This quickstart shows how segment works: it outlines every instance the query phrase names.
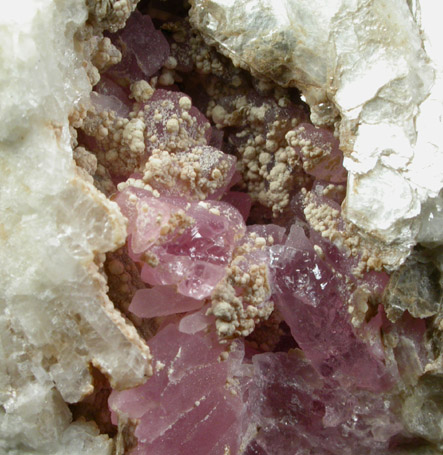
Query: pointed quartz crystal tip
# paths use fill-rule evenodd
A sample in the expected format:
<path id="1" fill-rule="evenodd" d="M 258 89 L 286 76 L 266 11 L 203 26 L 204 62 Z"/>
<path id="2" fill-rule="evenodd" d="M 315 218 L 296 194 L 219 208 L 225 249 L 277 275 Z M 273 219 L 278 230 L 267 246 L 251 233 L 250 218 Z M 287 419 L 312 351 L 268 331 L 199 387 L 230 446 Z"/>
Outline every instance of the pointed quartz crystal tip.
<path id="1" fill-rule="evenodd" d="M 373 391 L 382 391 L 388 389 L 392 382 L 383 360 L 383 355 L 376 349 L 364 343 L 355 333 L 350 321 L 345 302 L 349 298 L 343 280 L 316 254 L 302 230 L 292 231 L 285 245 L 278 245 L 271 247 L 271 269 L 274 275 L 274 282 L 277 306 L 291 330 L 292 335 L 321 376 L 333 378 L 347 387 L 353 386 Z"/>
<path id="2" fill-rule="evenodd" d="M 198 309 L 203 305 L 203 301 L 195 299 L 178 294 L 173 286 L 163 286 L 159 285 L 149 289 L 141 289 L 136 292 L 128 309 L 139 317 L 150 318 L 172 314 L 192 311 Z"/>

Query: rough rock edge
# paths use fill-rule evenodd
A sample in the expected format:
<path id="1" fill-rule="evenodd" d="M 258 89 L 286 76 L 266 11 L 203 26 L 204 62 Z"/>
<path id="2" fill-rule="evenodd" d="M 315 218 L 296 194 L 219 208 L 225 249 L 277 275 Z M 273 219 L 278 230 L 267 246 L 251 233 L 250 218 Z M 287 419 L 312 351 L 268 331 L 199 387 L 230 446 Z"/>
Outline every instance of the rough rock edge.
<path id="1" fill-rule="evenodd" d="M 151 373 L 149 349 L 136 331 L 115 308 L 107 296 L 107 287 L 103 269 L 104 253 L 124 244 L 126 236 L 125 221 L 116 204 L 106 199 L 75 166 L 68 119 L 72 106 L 88 95 L 91 88 L 83 62 L 85 50 L 75 44 L 74 34 L 84 26 L 89 14 L 82 0 L 71 1 L 37 2 L 28 6 L 26 12 L 13 8 L 0 19 L 0 34 L 4 39 L 0 51 L 2 98 L 7 100 L 0 112 L 0 169 L 2 183 L 0 236 L 1 280 L 3 284 L 0 296 L 1 353 L 0 382 L 0 452 L 23 454 L 78 454 L 109 455 L 114 449 L 113 441 L 100 433 L 92 422 L 71 422 L 72 418 L 66 403 L 79 400 L 93 390 L 89 368 L 92 364 L 104 373 L 115 388 L 126 388 L 141 384 Z M 137 2 L 126 2 L 130 7 L 122 9 L 109 23 L 122 26 Z M 20 46 L 16 51 L 12 37 L 21 34 Z M 124 365 L 114 361 L 120 351 Z M 110 2 L 112 8 L 107 13 L 123 2 Z"/>

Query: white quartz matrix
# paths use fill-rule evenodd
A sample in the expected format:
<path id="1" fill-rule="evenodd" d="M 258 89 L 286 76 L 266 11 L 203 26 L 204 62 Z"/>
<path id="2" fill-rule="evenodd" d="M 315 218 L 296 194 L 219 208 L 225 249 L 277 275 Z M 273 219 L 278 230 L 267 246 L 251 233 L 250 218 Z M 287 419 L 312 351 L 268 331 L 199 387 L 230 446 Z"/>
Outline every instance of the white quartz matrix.
<path id="1" fill-rule="evenodd" d="M 77 174 L 70 142 L 68 114 L 79 100 L 90 92 L 91 88 L 74 43 L 74 34 L 87 18 L 85 2 L 81 0 L 24 0 L 2 3 L 0 17 L 0 337 L 0 454 L 82 454 L 99 455 L 111 453 L 113 442 L 91 425 L 73 421 L 67 403 L 75 403 L 93 390 L 89 368 L 91 364 L 101 370 L 115 388 L 126 388 L 141 383 L 150 374 L 149 351 L 132 326 L 127 324 L 106 296 L 106 281 L 100 270 L 105 252 L 124 244 L 126 233 L 125 221 L 117 206 Z"/>

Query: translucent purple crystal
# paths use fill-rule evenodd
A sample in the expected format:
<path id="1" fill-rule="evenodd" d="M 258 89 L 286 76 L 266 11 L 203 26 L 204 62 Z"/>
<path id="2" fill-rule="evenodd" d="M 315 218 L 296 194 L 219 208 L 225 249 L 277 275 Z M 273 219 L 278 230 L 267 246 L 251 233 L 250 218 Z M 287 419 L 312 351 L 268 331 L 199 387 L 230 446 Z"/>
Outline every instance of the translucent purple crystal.
<path id="1" fill-rule="evenodd" d="M 122 58 L 121 62 L 114 66 L 106 73 L 116 80 L 126 79 L 132 82 L 143 79 L 148 79 L 160 69 L 168 57 L 170 52 L 169 45 L 162 33 L 155 28 L 150 17 L 142 14 L 136 10 L 128 20 L 125 28 L 118 32 L 110 35 L 113 44 L 117 46 L 122 54 Z"/>
<path id="2" fill-rule="evenodd" d="M 248 412 L 259 428 L 258 434 L 247 454 L 277 454 L 281 455 L 306 454 L 326 455 L 335 454 L 353 455 L 357 453 L 364 455 L 387 454 L 389 446 L 390 439 L 403 428 L 390 407 L 390 402 L 381 395 L 375 395 L 363 390 L 350 392 L 342 387 L 330 377 L 321 376 L 300 350 L 288 353 L 271 353 L 259 354 L 253 357 L 253 380 L 249 390 Z"/>
<path id="3" fill-rule="evenodd" d="M 271 247 L 271 268 L 274 273 L 274 284 L 278 307 L 289 327 L 294 338 L 321 375 L 332 378 L 347 386 L 352 386 L 374 391 L 379 391 L 387 389 L 391 382 L 382 358 L 378 350 L 374 350 L 356 335 L 350 322 L 348 313 L 343 300 L 343 294 L 339 289 L 345 289 L 345 284 L 315 252 L 313 248 L 309 250 L 309 242 L 299 233 L 298 246 L 293 236 L 289 236 L 287 244 Z M 374 334 L 374 338 L 380 335 Z"/>

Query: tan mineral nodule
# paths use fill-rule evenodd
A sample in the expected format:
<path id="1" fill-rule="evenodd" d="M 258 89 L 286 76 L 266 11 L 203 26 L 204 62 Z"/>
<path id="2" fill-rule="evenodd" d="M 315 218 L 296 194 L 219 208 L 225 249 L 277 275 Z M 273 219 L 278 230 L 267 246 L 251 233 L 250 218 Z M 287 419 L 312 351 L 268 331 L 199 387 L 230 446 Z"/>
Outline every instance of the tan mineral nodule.
<path id="1" fill-rule="evenodd" d="M 386 266 L 395 267 L 402 263 L 416 242 L 439 243 L 443 242 L 443 192 L 443 123 L 443 60 L 439 51 L 443 38 L 443 30 L 435 13 L 435 3 L 429 0 L 408 1 L 404 0 L 248 0 L 191 0 L 191 24 L 201 32 L 208 43 L 214 45 L 237 65 L 247 69 L 260 78 L 270 79 L 284 86 L 295 86 L 301 90 L 311 109 L 311 119 L 315 124 L 334 126 L 345 154 L 344 166 L 349 170 L 347 196 L 344 206 L 344 215 L 375 241 L 381 241 L 389 251 L 383 257 Z"/>
<path id="2" fill-rule="evenodd" d="M 45 454 L 94 455 L 111 454 L 114 442 L 92 425 L 83 421 L 73 422 L 67 403 L 76 403 L 94 390 L 90 368 L 98 368 L 116 389 L 128 388 L 144 382 L 151 373 L 149 349 L 135 330 L 114 307 L 107 295 L 107 285 L 102 269 L 104 254 L 124 244 L 126 237 L 126 222 L 118 207 L 79 174 L 73 159 L 68 117 L 75 105 L 90 94 L 91 86 L 82 62 L 81 47 L 74 37 L 75 32 L 84 25 L 89 12 L 83 0 L 40 0 L 14 3 L 2 8 L 0 23 L 0 305 L 0 454 Z"/>

